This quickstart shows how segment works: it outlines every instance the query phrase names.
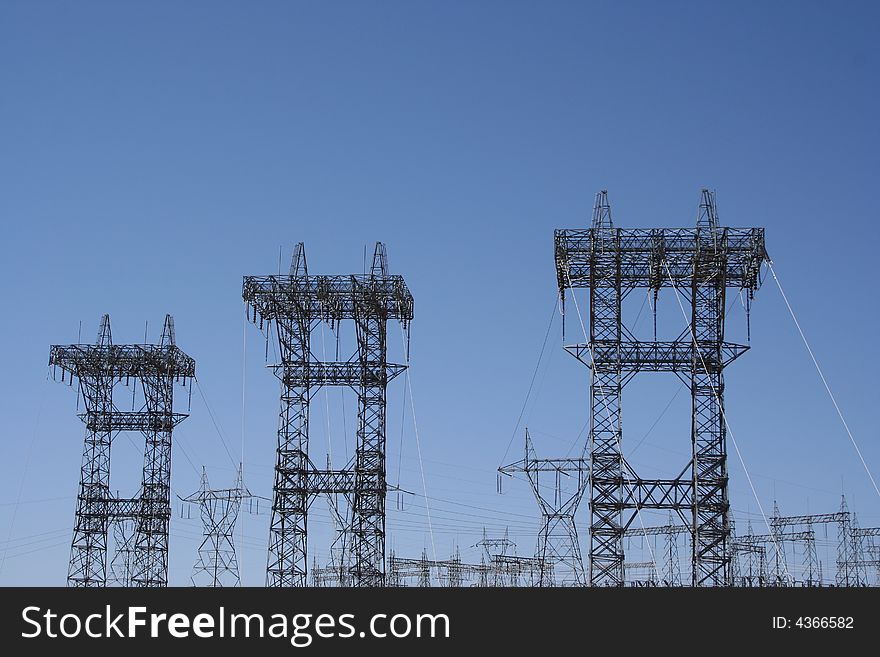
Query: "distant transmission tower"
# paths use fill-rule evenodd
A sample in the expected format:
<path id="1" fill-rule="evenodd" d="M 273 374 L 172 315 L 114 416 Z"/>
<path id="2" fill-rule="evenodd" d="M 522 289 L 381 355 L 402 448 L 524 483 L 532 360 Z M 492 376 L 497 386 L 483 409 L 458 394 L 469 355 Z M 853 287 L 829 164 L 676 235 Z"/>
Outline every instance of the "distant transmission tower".
<path id="1" fill-rule="evenodd" d="M 837 573 L 836 582 L 838 586 L 862 586 L 864 582 L 864 569 L 861 556 L 858 552 L 858 547 L 861 543 L 861 538 L 858 526 L 848 508 L 845 496 L 842 494 L 839 514 L 840 518 L 838 525 L 838 546 Z"/>
<path id="2" fill-rule="evenodd" d="M 585 342 L 564 347 L 591 369 L 589 456 L 591 467 L 589 581 L 592 586 L 622 586 L 625 580 L 623 534 L 640 508 L 676 511 L 692 534 L 692 585 L 729 585 L 731 572 L 726 426 L 724 416 L 724 368 L 749 348 L 724 340 L 727 289 L 744 290 L 748 301 L 760 284 L 760 267 L 767 258 L 763 228 L 726 228 L 718 223 L 713 193 L 703 189 L 696 228 L 621 229 L 614 226 L 606 191 L 597 195 L 591 228 L 555 231 L 555 257 L 559 292 L 564 305 L 566 290 L 589 290 L 589 333 Z M 622 454 L 621 401 L 623 386 L 639 372 L 673 372 L 691 387 L 691 460 L 675 478 L 646 480 L 638 476 Z M 661 288 L 670 288 L 690 303 L 687 325 L 674 341 L 641 341 L 624 325 L 621 307 L 629 294 L 639 288 L 653 291 L 655 302 Z"/>
<path id="3" fill-rule="evenodd" d="M 280 362 L 272 366 L 281 383 L 281 401 L 267 575 L 268 586 L 306 586 L 307 576 L 307 518 L 309 506 L 317 494 L 341 493 L 350 496 L 351 586 L 381 586 L 385 584 L 386 420 L 386 390 L 388 382 L 405 370 L 406 366 L 387 363 L 387 321 L 399 320 L 405 329 L 413 317 L 413 298 L 401 276 L 388 274 L 385 245 L 377 243 L 369 273 L 347 275 L 309 275 L 302 242 L 295 247 L 289 275 L 245 276 L 242 294 L 254 324 L 274 324 L 280 350 Z M 357 392 L 359 405 L 357 439 L 354 459 L 341 470 L 317 470 L 309 457 L 308 432 L 309 405 L 314 388 L 326 385 L 351 387 Z M 340 362 L 318 361 L 310 348 L 311 331 L 322 321 L 334 324 L 349 319 L 354 321 L 358 347 L 351 359 Z"/>
<path id="4" fill-rule="evenodd" d="M 525 473 L 541 510 L 543 523 L 539 532 L 536 556 L 548 568 L 542 568 L 539 579 L 539 586 L 586 586 L 586 580 L 575 522 L 575 514 L 588 481 L 588 463 L 583 459 L 537 459 L 528 429 L 525 429 L 525 457 L 519 461 L 499 468 L 499 473 L 511 476 L 518 473 Z M 548 493 L 546 482 L 542 490 L 541 473 L 553 477 L 550 490 L 553 494 Z M 563 478 L 571 480 L 568 486 L 563 486 Z"/>
<path id="5" fill-rule="evenodd" d="M 176 346 L 173 319 L 167 314 L 160 344 L 112 345 L 109 315 L 103 315 L 96 344 L 55 345 L 51 347 L 49 365 L 71 384 L 77 378 L 86 411 L 79 416 L 87 426 L 68 575 L 68 585 L 78 587 L 101 587 L 107 585 L 107 559 L 108 533 L 111 523 L 132 520 L 135 529 L 133 548 L 123 532 L 117 540 L 117 548 L 132 550 L 130 562 L 127 554 L 119 563 L 122 583 L 140 587 L 167 586 L 172 429 L 188 415 L 173 411 L 173 389 L 176 382 L 185 384 L 195 376 L 195 361 Z M 113 497 L 110 492 L 110 452 L 112 440 L 121 431 L 142 433 L 145 439 L 144 461 L 141 488 L 137 497 L 125 499 Z M 114 401 L 114 388 L 123 382 L 127 385 L 140 383 L 143 400 L 141 405 L 132 404 L 132 410 L 120 411 Z"/>
<path id="6" fill-rule="evenodd" d="M 663 549 L 664 563 L 661 584 L 667 587 L 674 587 L 682 585 L 681 565 L 679 561 L 677 536 L 681 534 L 690 534 L 689 530 L 686 526 L 674 523 L 671 511 L 667 525 L 648 527 L 631 527 L 624 531 L 624 537 L 640 537 L 648 541 L 648 537 L 664 536 L 665 542 Z M 652 568 L 656 573 L 660 564 L 652 563 Z"/>
<path id="7" fill-rule="evenodd" d="M 203 466 L 200 489 L 182 500 L 199 506 L 203 528 L 203 540 L 198 551 L 198 559 L 195 565 L 191 579 L 194 586 L 220 587 L 237 587 L 241 584 L 238 564 L 234 542 L 234 531 L 242 501 L 254 497 L 243 484 L 241 466 L 238 467 L 235 487 L 226 489 L 210 489 L 206 471 Z"/>
<path id="8" fill-rule="evenodd" d="M 110 563 L 111 580 L 113 584 L 123 587 L 131 586 L 132 578 L 135 531 L 135 523 L 132 519 L 123 518 L 111 521 L 114 545 L 113 556 Z"/>

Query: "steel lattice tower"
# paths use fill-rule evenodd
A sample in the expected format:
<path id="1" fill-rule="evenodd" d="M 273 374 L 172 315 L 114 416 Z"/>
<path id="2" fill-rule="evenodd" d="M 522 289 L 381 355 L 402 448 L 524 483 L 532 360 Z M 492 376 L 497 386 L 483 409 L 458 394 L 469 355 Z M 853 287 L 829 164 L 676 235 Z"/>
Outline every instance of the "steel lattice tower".
<path id="1" fill-rule="evenodd" d="M 589 342 L 566 346 L 567 350 L 591 368 L 589 457 L 591 465 L 589 582 L 593 585 L 621 586 L 625 580 L 622 535 L 640 508 L 676 510 L 692 532 L 692 584 L 697 585 L 729 585 L 731 578 L 729 543 L 730 532 L 723 369 L 749 347 L 724 341 L 726 288 L 747 290 L 749 300 L 760 284 L 760 267 L 766 259 L 763 228 L 725 228 L 718 224 L 713 193 L 703 190 L 697 227 L 689 229 L 623 229 L 614 227 L 606 191 L 598 193 L 591 228 L 556 230 L 555 255 L 558 285 L 564 308 L 566 290 L 589 289 Z M 664 480 L 646 480 L 638 477 L 621 452 L 621 390 L 637 372 L 673 372 L 689 385 L 692 398 L 691 461 L 676 478 Z M 622 302 L 636 288 L 653 290 L 656 296 L 663 287 L 672 289 L 690 302 L 690 324 L 675 341 L 639 341 L 622 322 Z"/>
<path id="2" fill-rule="evenodd" d="M 863 538 L 880 535 L 880 528 L 859 529 L 855 515 L 849 511 L 845 497 L 841 496 L 840 510 L 835 513 L 794 516 L 780 516 L 777 511 L 769 521 L 773 534 L 765 539 L 776 537 L 781 541 L 789 540 L 802 541 L 806 544 L 805 557 L 806 585 L 821 585 L 821 567 L 816 552 L 814 532 L 814 525 L 837 525 L 838 535 L 835 582 L 836 586 L 864 586 L 867 581 L 866 566 L 877 565 L 875 561 L 863 559 Z M 785 531 L 787 527 L 800 531 Z"/>
<path id="3" fill-rule="evenodd" d="M 133 548 L 128 538 L 119 535 L 124 550 L 132 549 L 130 564 L 125 564 L 125 583 L 142 587 L 154 587 L 167 585 L 172 430 L 188 415 L 173 411 L 173 389 L 176 382 L 185 384 L 195 376 L 195 361 L 176 346 L 173 319 L 167 315 L 160 344 L 113 345 L 109 317 L 104 314 L 96 343 L 51 346 L 49 365 L 71 384 L 77 378 L 86 410 L 80 416 L 86 426 L 86 432 L 74 532 L 68 574 L 68 586 L 94 587 L 106 586 L 108 531 L 112 522 L 134 520 Z M 114 498 L 110 492 L 110 453 L 112 440 L 121 431 L 140 432 L 146 438 L 140 495 L 129 499 Z M 140 384 L 144 404 L 129 411 L 118 410 L 113 397 L 114 387 L 122 382 Z"/>
<path id="4" fill-rule="evenodd" d="M 123 518 L 111 522 L 114 544 L 114 549 L 112 558 L 110 562 L 110 579 L 114 585 L 125 587 L 131 587 L 133 566 L 135 523 L 130 519 Z"/>
<path id="5" fill-rule="evenodd" d="M 184 502 L 198 505 L 203 526 L 203 540 L 198 550 L 198 559 L 194 566 L 191 580 L 194 586 L 223 587 L 237 587 L 241 584 L 234 540 L 234 531 L 242 501 L 254 497 L 243 484 L 241 466 L 238 467 L 235 487 L 226 489 L 214 489 L 210 488 L 206 470 L 202 469 L 201 484 L 199 490 L 183 499 Z"/>
<path id="6" fill-rule="evenodd" d="M 586 580 L 575 522 L 575 515 L 587 483 L 588 464 L 585 459 L 538 459 L 527 429 L 525 429 L 525 457 L 514 463 L 498 468 L 500 473 L 511 476 L 517 473 L 525 473 L 541 510 L 543 523 L 538 536 L 536 556 L 548 568 L 542 568 L 539 578 L 539 586 L 586 586 Z M 554 478 L 552 500 L 541 488 L 541 473 L 552 474 Z M 574 477 L 573 485 L 564 490 L 562 477 Z"/>
<path id="7" fill-rule="evenodd" d="M 751 540 L 742 541 L 735 537 L 731 544 L 732 564 L 732 576 L 734 586 L 751 587 L 757 586 L 762 587 L 768 584 L 766 547 L 764 543 Z M 748 522 L 746 537 L 754 537 L 751 521 Z M 744 570 L 742 562 L 743 557 L 747 558 Z"/>
<path id="8" fill-rule="evenodd" d="M 663 536 L 664 540 L 663 554 L 665 558 L 662 574 L 662 585 L 669 587 L 682 586 L 681 566 L 679 562 L 677 536 L 681 534 L 690 533 L 689 528 L 683 525 L 673 523 L 673 519 L 670 512 L 668 524 L 660 526 L 642 527 L 630 527 L 624 531 L 624 536 L 629 538 L 638 537 L 648 541 L 648 537 Z M 651 567 L 659 577 L 658 564 L 652 562 Z"/>
<path id="9" fill-rule="evenodd" d="M 853 540 L 858 546 L 860 565 L 866 569 L 865 575 L 867 580 L 867 568 L 873 568 L 875 575 L 875 586 L 880 586 L 880 550 L 875 542 L 875 538 L 880 536 L 880 528 L 876 527 L 862 528 L 853 525 L 852 532 L 852 536 Z"/>
<path id="10" fill-rule="evenodd" d="M 388 274 L 385 245 L 377 242 L 370 273 L 347 275 L 309 275 L 302 242 L 295 247 L 289 276 L 245 276 L 242 291 L 253 323 L 274 323 L 282 361 L 273 366 L 281 384 L 281 402 L 267 576 L 268 586 L 306 586 L 307 577 L 307 518 L 309 505 L 316 495 L 324 493 L 343 493 L 351 498 L 351 584 L 357 586 L 382 586 L 385 581 L 385 499 L 386 495 L 385 436 L 386 390 L 388 382 L 405 370 L 406 366 L 387 363 L 387 321 L 399 320 L 406 329 L 413 317 L 413 298 L 401 276 Z M 359 401 L 357 439 L 354 460 L 341 470 L 318 470 L 309 458 L 308 441 L 309 404 L 313 390 L 324 385 L 349 386 L 355 390 Z M 317 360 L 310 350 L 310 334 L 321 320 L 334 325 L 343 320 L 354 320 L 358 346 L 356 355 L 344 362 L 328 362 Z"/>

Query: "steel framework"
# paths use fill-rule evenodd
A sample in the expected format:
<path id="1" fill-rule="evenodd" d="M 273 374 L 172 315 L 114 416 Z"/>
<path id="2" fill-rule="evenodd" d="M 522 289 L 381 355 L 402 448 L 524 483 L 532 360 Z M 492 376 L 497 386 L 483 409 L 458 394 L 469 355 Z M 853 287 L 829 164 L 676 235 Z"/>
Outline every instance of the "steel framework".
<path id="1" fill-rule="evenodd" d="M 811 533 L 814 525 L 829 524 L 838 525 L 838 551 L 836 565 L 835 583 L 839 586 L 862 586 L 866 584 L 865 568 L 867 564 L 861 551 L 862 537 L 870 534 L 870 531 L 863 533 L 854 522 L 853 514 L 849 511 L 845 496 L 841 496 L 840 510 L 836 513 L 793 516 L 780 516 L 777 509 L 770 521 L 772 535 L 781 535 L 785 528 L 802 528 Z M 815 546 L 812 551 L 815 555 Z"/>
<path id="2" fill-rule="evenodd" d="M 296 245 L 288 276 L 245 276 L 243 283 L 243 295 L 252 323 L 274 324 L 280 350 L 280 362 L 272 367 L 282 386 L 267 576 L 268 586 L 305 586 L 307 579 L 307 516 L 310 503 L 318 493 L 342 493 L 350 498 L 351 584 L 355 586 L 382 586 L 385 582 L 385 501 L 387 488 L 385 458 L 386 390 L 388 382 L 405 370 L 406 366 L 387 363 L 387 321 L 399 320 L 406 331 L 413 316 L 413 298 L 401 276 L 388 274 L 386 250 L 382 243 L 377 243 L 369 273 L 350 275 L 309 275 L 303 243 Z M 313 391 L 322 385 L 349 386 L 357 392 L 359 402 L 357 439 L 354 460 L 341 470 L 318 470 L 308 456 L 309 406 Z M 310 351 L 310 332 L 322 321 L 335 325 L 343 320 L 354 320 L 358 352 L 346 362 L 321 362 Z"/>
<path id="3" fill-rule="evenodd" d="M 234 540 L 234 532 L 242 501 L 254 497 L 243 483 L 241 466 L 239 466 L 234 487 L 225 489 L 212 489 L 209 484 L 206 468 L 202 467 L 201 484 L 199 490 L 181 500 L 198 506 L 203 527 L 203 539 L 198 550 L 198 559 L 194 566 L 191 580 L 194 586 L 221 587 L 237 587 L 241 585 L 238 562 Z"/>
<path id="4" fill-rule="evenodd" d="M 589 458 L 591 463 L 589 581 L 593 585 L 622 586 L 625 579 L 623 536 L 639 508 L 668 509 L 679 513 L 692 532 L 692 585 L 730 585 L 731 577 L 729 542 L 730 532 L 723 369 L 748 348 L 724 340 L 726 289 L 746 290 L 749 301 L 760 285 L 761 264 L 767 259 L 763 228 L 730 228 L 719 226 L 713 193 L 703 189 L 697 226 L 689 229 L 623 229 L 614 227 L 606 191 L 598 193 L 590 229 L 564 229 L 555 231 L 555 257 L 558 286 L 564 309 L 566 290 L 589 289 L 589 342 L 565 347 L 568 351 L 591 368 Z M 621 399 L 623 387 L 637 372 L 674 372 L 690 387 L 692 399 L 691 460 L 678 476 L 669 480 L 646 480 L 638 477 L 621 452 Z M 652 289 L 656 298 L 662 288 L 671 288 L 690 302 L 690 325 L 673 342 L 639 341 L 622 322 L 622 302 L 636 288 Z"/>
<path id="5" fill-rule="evenodd" d="M 539 531 L 536 554 L 542 566 L 538 579 L 538 586 L 586 586 L 586 580 L 575 522 L 575 515 L 587 483 L 588 463 L 583 458 L 559 459 L 538 459 L 527 428 L 525 432 L 525 454 L 522 460 L 498 468 L 501 474 L 512 476 L 518 473 L 526 475 L 542 513 L 542 525 Z M 552 498 L 548 496 L 546 490 L 542 490 L 541 473 L 553 475 Z M 563 478 L 574 477 L 572 486 L 563 487 Z"/>
<path id="6" fill-rule="evenodd" d="M 76 587 L 101 587 L 107 584 L 108 533 L 110 526 L 130 520 L 135 524 L 133 540 L 122 524 L 116 541 L 121 556 L 112 579 L 122 584 L 143 587 L 167 586 L 172 430 L 188 415 L 173 411 L 174 382 L 185 384 L 195 376 L 195 361 L 176 346 L 173 319 L 167 314 L 160 344 L 113 345 L 109 316 L 103 315 L 96 343 L 51 346 L 49 362 L 55 378 L 60 369 L 62 379 L 71 385 L 76 378 L 86 411 L 79 415 L 86 427 L 86 432 L 73 538 L 68 573 L 68 585 Z M 146 440 L 140 492 L 135 498 L 121 499 L 110 494 L 110 452 L 113 438 L 121 431 L 141 432 Z M 118 410 L 114 401 L 114 388 L 123 381 L 126 385 L 140 383 L 144 404 L 129 411 Z"/>
<path id="7" fill-rule="evenodd" d="M 664 586 L 670 587 L 681 586 L 682 578 L 678 550 L 677 536 L 681 534 L 690 534 L 689 528 L 680 524 L 674 524 L 671 511 L 667 525 L 643 527 L 630 527 L 624 531 L 624 537 L 630 538 L 635 537 L 646 539 L 653 536 L 663 536 L 665 540 L 663 551 L 664 563 L 662 575 L 659 571 L 656 557 L 649 565 L 655 579 Z M 631 564 L 625 565 L 632 568 Z"/>
<path id="8" fill-rule="evenodd" d="M 766 545 L 760 542 L 749 541 L 741 542 L 734 538 L 731 544 L 733 586 L 746 587 L 762 587 L 767 586 L 768 582 Z M 749 523 L 747 535 L 753 535 L 751 523 Z M 745 568 L 743 566 L 743 557 L 746 561 Z"/>
<path id="9" fill-rule="evenodd" d="M 406 586 L 408 582 L 414 580 L 419 587 L 430 587 L 435 578 L 443 587 L 461 587 L 469 584 L 477 587 L 542 586 L 541 577 L 552 576 L 552 564 L 547 563 L 540 557 L 521 557 L 514 555 L 492 554 L 487 562 L 484 557 L 479 564 L 462 562 L 458 549 L 453 556 L 444 560 L 433 560 L 428 558 L 425 550 L 419 559 L 410 559 L 397 557 L 392 553 L 389 558 L 389 575 L 388 580 L 390 586 Z"/>

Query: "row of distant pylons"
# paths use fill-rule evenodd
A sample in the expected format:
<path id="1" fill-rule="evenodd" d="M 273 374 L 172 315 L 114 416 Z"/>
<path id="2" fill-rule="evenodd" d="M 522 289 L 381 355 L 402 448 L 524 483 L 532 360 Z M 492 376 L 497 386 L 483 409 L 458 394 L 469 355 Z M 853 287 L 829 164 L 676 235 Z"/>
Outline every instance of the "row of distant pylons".
<path id="1" fill-rule="evenodd" d="M 301 586 L 333 583 L 354 586 L 400 585 L 414 579 L 423 585 L 438 578 L 451 586 L 460 585 L 468 574 L 484 585 L 571 585 L 622 586 L 633 579 L 627 573 L 649 570 L 644 582 L 706 586 L 789 584 L 782 543 L 810 544 L 810 527 L 825 520 L 778 516 L 767 534 L 734 535 L 728 494 L 727 423 L 724 408 L 724 369 L 750 347 L 725 340 L 727 290 L 742 292 L 749 308 L 767 258 L 763 228 L 727 228 L 719 224 L 713 193 L 703 189 L 695 228 L 620 229 L 614 225 L 606 191 L 598 193 L 590 228 L 555 231 L 556 280 L 564 314 L 567 295 L 573 295 L 585 339 L 563 347 L 591 369 L 588 438 L 578 458 L 538 459 L 527 433 L 524 459 L 500 468 L 502 475 L 525 474 L 539 503 L 543 519 L 534 558 L 486 548 L 480 564 L 464 564 L 457 554 L 448 560 L 386 556 L 386 426 L 387 384 L 409 366 L 387 361 L 387 322 L 396 319 L 404 329 L 407 355 L 414 300 L 402 276 L 389 274 L 384 244 L 377 243 L 369 271 L 346 275 L 310 275 L 302 242 L 295 247 L 288 274 L 244 277 L 243 295 L 249 319 L 261 328 L 272 325 L 280 354 L 272 369 L 282 385 L 266 574 L 268 586 Z M 176 346 L 172 317 L 167 317 L 159 344 L 113 344 L 108 316 L 104 316 L 96 343 L 52 346 L 49 363 L 64 381 L 78 381 L 86 432 L 68 576 L 70 586 L 105 586 L 109 583 L 148 587 L 168 585 L 172 431 L 188 415 L 174 410 L 174 384 L 192 385 L 196 362 Z M 623 456 L 622 389 L 637 373 L 672 372 L 691 390 L 691 458 L 673 478 L 640 478 Z M 232 489 L 211 489 L 204 474 L 200 490 L 184 500 L 199 505 L 205 530 L 193 581 L 216 585 L 240 583 L 232 533 L 242 501 L 253 498 L 240 476 Z M 353 456 L 342 468 L 318 467 L 309 454 L 309 405 L 317 387 L 340 386 L 356 391 L 359 415 Z M 344 499 L 347 509 L 335 515 L 344 550 L 329 566 L 308 568 L 308 510 L 316 496 Z M 872 555 L 875 530 L 858 528 L 844 509 L 827 522 L 843 526 L 836 583 L 859 585 L 880 557 Z M 145 440 L 143 475 L 137 496 L 122 499 L 110 493 L 110 455 L 112 440 L 121 432 L 139 432 Z M 625 542 L 633 536 L 678 536 L 689 536 L 690 567 L 683 582 L 675 546 L 667 540 L 665 566 L 626 561 Z M 324 322 L 335 328 L 343 321 L 353 321 L 357 350 L 344 360 L 319 360 L 311 347 L 311 335 Z M 655 332 L 652 340 L 639 340 L 623 320 L 623 301 L 638 287 L 654 294 Z M 656 300 L 663 289 L 673 292 L 682 311 L 683 331 L 671 340 L 656 339 Z M 588 497 L 588 555 L 584 566 L 574 517 L 583 496 Z M 668 525 L 647 528 L 639 516 L 642 509 L 668 512 Z M 583 288 L 589 294 L 585 323 L 574 292 Z M 539 480 L 547 475 L 555 479 L 550 497 Z M 111 532 L 116 550 L 107 568 Z M 562 477 L 576 483 L 563 494 Z M 818 570 L 811 556 L 806 572 Z M 132 391 L 113 396 L 122 385 Z"/>

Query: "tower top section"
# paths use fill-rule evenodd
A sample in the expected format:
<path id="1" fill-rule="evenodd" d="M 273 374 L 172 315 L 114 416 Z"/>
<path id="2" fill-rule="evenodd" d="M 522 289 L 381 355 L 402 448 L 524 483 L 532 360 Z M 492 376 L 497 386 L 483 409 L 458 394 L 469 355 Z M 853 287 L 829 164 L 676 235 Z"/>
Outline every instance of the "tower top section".
<path id="1" fill-rule="evenodd" d="M 592 287 L 597 267 L 602 267 L 601 280 L 609 281 L 607 267 L 616 267 L 622 288 L 640 287 L 657 289 L 664 287 L 698 285 L 701 277 L 711 277 L 714 281 L 721 272 L 726 287 L 756 290 L 761 285 L 760 272 L 762 263 L 769 259 L 766 251 L 763 228 L 732 228 L 719 225 L 713 192 L 705 189 L 701 193 L 698 220 L 694 228 L 616 228 L 612 222 L 610 205 L 605 190 L 597 194 L 591 227 L 584 229 L 559 229 L 555 231 L 555 258 L 559 290 Z"/>
<path id="2" fill-rule="evenodd" d="M 183 382 L 195 376 L 195 361 L 175 345 L 173 317 L 166 314 L 161 341 L 157 344 L 138 344 L 116 345 L 112 343 L 109 314 L 102 316 L 96 344 L 52 345 L 50 351 L 49 366 L 59 368 L 73 377 L 86 378 L 99 376 L 117 379 L 154 377 L 158 376 L 178 378 Z"/>
<path id="3" fill-rule="evenodd" d="M 263 321 L 270 321 L 279 317 L 305 316 L 335 321 L 354 318 L 366 304 L 386 319 L 395 319 L 405 323 L 413 319 L 414 300 L 402 276 L 388 274 L 387 257 L 384 243 L 377 241 L 371 267 L 368 273 L 345 275 L 310 275 L 307 270 L 304 246 L 301 242 L 295 246 L 289 275 L 245 276 L 243 282 L 243 298 L 256 319 L 258 315 Z"/>

